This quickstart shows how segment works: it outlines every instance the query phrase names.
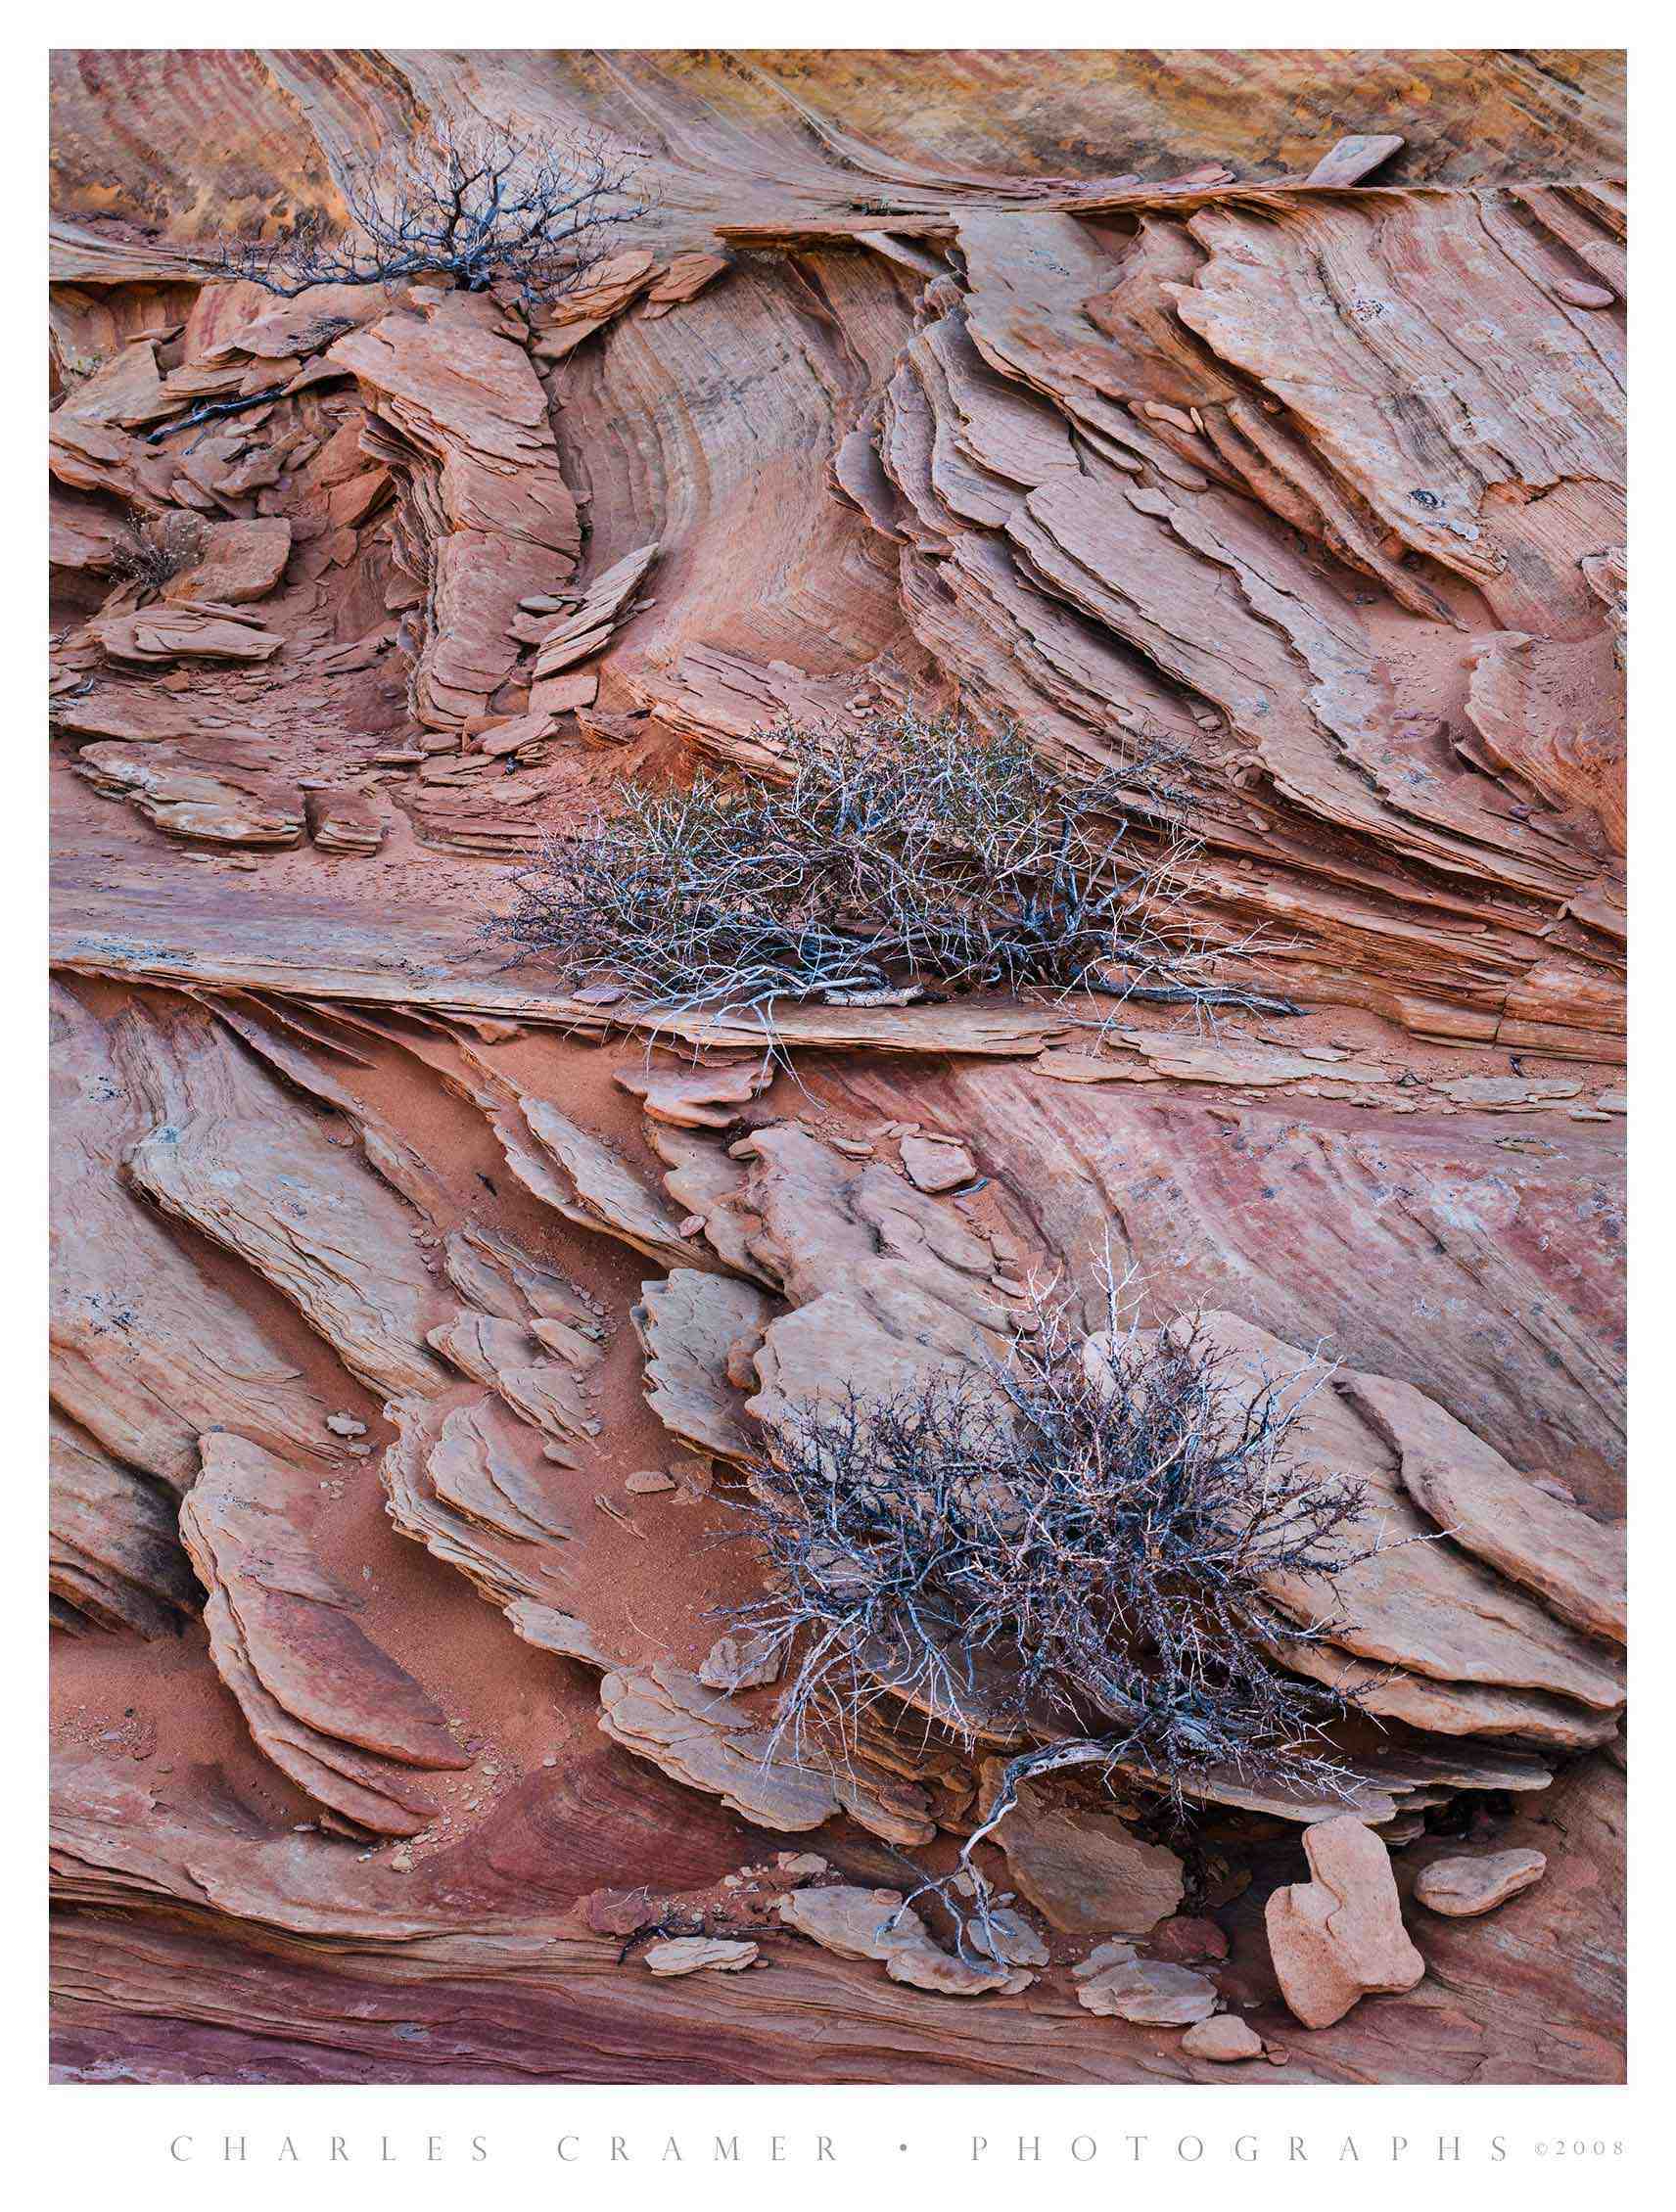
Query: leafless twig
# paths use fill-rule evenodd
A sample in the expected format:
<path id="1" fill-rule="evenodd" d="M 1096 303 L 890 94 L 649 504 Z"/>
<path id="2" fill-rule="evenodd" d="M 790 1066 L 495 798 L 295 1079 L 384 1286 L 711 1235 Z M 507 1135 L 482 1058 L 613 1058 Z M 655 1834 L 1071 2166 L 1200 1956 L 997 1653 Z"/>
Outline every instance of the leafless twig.
<path id="1" fill-rule="evenodd" d="M 246 279 L 287 299 L 317 285 L 396 284 L 445 276 L 472 293 L 505 282 L 529 308 L 577 287 L 607 251 L 611 233 L 643 215 L 648 202 L 635 187 L 636 161 L 599 136 L 581 136 L 558 149 L 442 123 L 407 144 L 349 163 L 339 181 L 351 223 L 335 231 L 316 213 L 306 215 L 277 241 L 242 240 L 227 245 L 211 263 L 220 275 Z"/>

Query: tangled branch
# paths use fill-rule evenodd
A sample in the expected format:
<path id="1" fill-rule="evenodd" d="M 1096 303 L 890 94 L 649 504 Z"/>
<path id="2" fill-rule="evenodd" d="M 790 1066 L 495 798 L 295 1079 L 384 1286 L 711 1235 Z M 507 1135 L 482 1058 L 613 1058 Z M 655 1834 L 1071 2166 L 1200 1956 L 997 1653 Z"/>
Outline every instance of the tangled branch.
<path id="1" fill-rule="evenodd" d="M 1038 1305 L 1035 1328 L 986 1370 L 947 1370 L 881 1402 L 856 1396 L 796 1408 L 777 1428 L 739 1510 L 768 1568 L 768 1590 L 734 1616 L 790 1662 L 779 1730 L 848 1744 L 872 1705 L 903 1700 L 937 1718 L 967 1748 L 1018 1743 L 986 1818 L 960 1854 L 985 1919 L 988 1896 L 970 1853 L 1007 1815 L 1024 1780 L 1071 1768 L 1139 1772 L 1179 1804 L 1213 1777 L 1347 1797 L 1347 1779 L 1323 1731 L 1350 1708 L 1346 1695 L 1286 1672 L 1285 1648 L 1320 1641 L 1344 1624 L 1324 1617 L 1302 1627 L 1280 1620 L 1265 1590 L 1277 1575 L 1332 1581 L 1373 1552 L 1349 1535 L 1366 1502 L 1362 1484 L 1303 1459 L 1293 1435 L 1313 1389 L 1300 1375 L 1240 1385 L 1195 1322 L 1151 1335 L 1121 1327 L 1110 1281 L 1111 1330 L 1085 1342 L 1067 1305 Z"/>
<path id="2" fill-rule="evenodd" d="M 241 240 L 225 246 L 212 264 L 218 274 L 247 279 L 286 299 L 320 284 L 371 285 L 446 276 L 471 293 L 509 283 L 529 308 L 576 288 L 606 252 L 611 231 L 643 215 L 647 203 L 635 189 L 633 160 L 597 137 L 582 137 L 561 150 L 442 124 L 408 144 L 347 163 L 340 185 L 351 224 L 339 231 L 311 212 L 276 241 Z"/>
<path id="3" fill-rule="evenodd" d="M 113 573 L 135 588 L 142 599 L 161 590 L 176 576 L 192 569 L 204 559 L 209 543 L 208 528 L 201 516 L 184 510 L 172 510 L 161 517 L 136 523 L 116 542 L 111 561 Z"/>
<path id="4" fill-rule="evenodd" d="M 673 795 L 627 787 L 618 811 L 545 841 L 534 860 L 511 877 L 518 900 L 493 933 L 525 954 L 548 954 L 576 979 L 606 975 L 641 996 L 689 1008 L 765 1005 L 777 997 L 842 1002 L 907 1000 L 932 988 L 956 992 L 1031 985 L 1104 988 L 1186 1001 L 1221 995 L 1204 976 L 1209 957 L 1184 925 L 1180 834 L 1168 829 L 1169 796 L 1150 760 L 1094 779 L 1055 773 L 1012 729 L 985 738 L 957 716 L 924 717 L 910 709 L 847 729 L 806 730 L 783 724 L 767 735 L 782 760 L 783 779 L 729 784 L 707 774 Z M 1158 790 L 1152 818 L 1167 829 L 1163 856 L 1131 834 L 1134 785 L 1150 777 Z"/>

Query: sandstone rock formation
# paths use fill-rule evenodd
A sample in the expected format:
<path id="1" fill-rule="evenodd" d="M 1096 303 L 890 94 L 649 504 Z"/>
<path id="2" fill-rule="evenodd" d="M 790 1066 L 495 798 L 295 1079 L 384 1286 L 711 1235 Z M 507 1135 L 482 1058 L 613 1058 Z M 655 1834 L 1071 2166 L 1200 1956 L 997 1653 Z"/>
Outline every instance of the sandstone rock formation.
<path id="1" fill-rule="evenodd" d="M 947 1995 L 973 1996 L 1024 1986 L 1030 1978 L 1001 1961 L 990 1967 L 972 1966 L 937 1948 L 920 1918 L 897 1892 L 831 1886 L 802 1890 L 784 1900 L 779 1908 L 780 1920 L 838 1956 L 882 1960 L 891 1979 Z"/>
<path id="2" fill-rule="evenodd" d="M 1406 1935 L 1386 1846 L 1365 1824 L 1348 1815 L 1306 1828 L 1302 1839 L 1312 1877 L 1309 1882 L 1277 1890 L 1268 1901 L 1266 1922 L 1272 1956 L 1287 2006 L 1306 2027 L 1329 2027 L 1369 1993 L 1409 1990 L 1423 1977 L 1424 1961 Z"/>
<path id="3" fill-rule="evenodd" d="M 54 1215 L 49 1601 L 54 1628 L 54 2056 L 64 2078 L 200 2082 L 808 2079 L 975 2082 L 1192 2080 L 1277 2046 L 1308 2081 L 1615 2081 L 1623 2075 L 1624 193 L 1619 58 L 1606 53 L 1062 55 L 1010 55 L 224 51 L 54 56 L 51 473 Z M 890 1650 L 858 1653 L 873 1694 L 852 1744 L 796 1725 L 787 1658 L 734 1619 L 765 1588 L 740 1519 L 750 1464 L 786 1409 L 999 1359 L 1050 1296 L 1098 1347 L 1108 1267 L 1146 1332 L 1200 1315 L 1234 1372 L 1307 1393 L 1293 1449 L 1363 1482 L 1371 1555 L 1321 1643 L 1276 1645 L 1354 1695 L 1337 1794 L 1211 1773 L 1173 1816 L 1167 1777 L 1139 1769 L 1039 1778 L 975 1859 L 999 1904 L 959 1941 L 904 1869 L 947 1873 L 1022 1742 L 1070 1726 L 904 1680 Z M 489 941 L 513 866 L 618 797 L 775 764 L 766 732 L 916 706 L 1019 727 L 1047 760 L 1119 778 L 1149 853 L 1186 823 L 1180 894 L 1234 1002 L 1188 1010 L 1137 991 L 693 1010 L 651 1005 Z M 544 309 L 438 283 L 317 287 L 292 300 L 205 273 L 214 241 L 323 208 L 357 152 L 467 117 L 555 143 L 585 124 L 636 153 L 649 205 L 580 289 Z M 197 552 L 154 591 L 134 570 L 135 532 L 191 518 Z M 1308 1577 L 1274 1578 L 1275 1636 L 1323 1611 Z"/>
<path id="4" fill-rule="evenodd" d="M 1132 1945 L 1114 1939 L 1097 1947 L 1076 1969 L 1078 2003 L 1090 2012 L 1114 2016 L 1142 2025 L 1185 2025 L 1208 2020 L 1216 2003 L 1215 1983 L 1194 1969 L 1139 1956 Z"/>
<path id="5" fill-rule="evenodd" d="M 1416 1898 L 1433 1912 L 1452 1917 L 1471 1917 L 1490 1911 L 1541 1879 L 1547 1867 L 1544 1854 L 1533 1850 L 1513 1850 L 1471 1857 L 1434 1859 L 1423 1868 L 1415 1885 Z"/>
<path id="6" fill-rule="evenodd" d="M 430 1698 L 357 1625 L 354 1596 L 320 1571 L 306 1539 L 319 1502 L 287 1465 L 249 1441 L 211 1433 L 204 1439 L 204 1471 L 180 1511 L 181 1541 L 209 1596 L 204 1613 L 212 1662 L 233 1694 L 258 1746 L 348 1833 L 417 1834 L 436 1806 L 412 1781 L 411 1770 L 461 1769 L 471 1765 Z"/>
<path id="7" fill-rule="evenodd" d="M 997 1832 L 1012 1880 L 1054 1927 L 1075 1932 L 1143 1935 L 1174 1913 L 1184 1894 L 1181 1861 L 1166 1848 L 1141 1842 L 1117 1819 L 1042 1807 L 1038 1793 L 1026 1785 L 1018 1809 Z"/>

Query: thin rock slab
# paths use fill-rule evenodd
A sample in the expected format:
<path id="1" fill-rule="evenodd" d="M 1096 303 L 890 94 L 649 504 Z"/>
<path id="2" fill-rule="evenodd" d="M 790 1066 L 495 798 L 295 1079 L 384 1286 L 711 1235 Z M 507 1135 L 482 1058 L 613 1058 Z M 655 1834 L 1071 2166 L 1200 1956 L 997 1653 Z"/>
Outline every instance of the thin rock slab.
<path id="1" fill-rule="evenodd" d="M 1138 2025 L 1187 2026 L 1209 2019 L 1220 2000 L 1214 1983 L 1190 1968 L 1139 1956 L 1132 1944 L 1116 1939 L 1103 1943 L 1073 1969 L 1079 2005 L 1094 2014 L 1119 2017 Z"/>
<path id="2" fill-rule="evenodd" d="M 660 1063 L 628 1065 L 616 1070 L 614 1080 L 620 1087 L 642 1100 L 647 1117 L 676 1128 L 724 1129 L 738 1119 L 738 1111 L 768 1085 L 775 1072 L 771 1061 L 766 1055 L 760 1059 L 695 1067 Z"/>
<path id="3" fill-rule="evenodd" d="M 75 771 L 104 796 L 124 799 L 164 836 L 198 844 L 265 849 L 289 848 L 301 843 L 306 816 L 302 793 L 283 779 L 192 758 L 178 745 L 102 741 L 81 748 L 74 761 Z"/>
<path id="4" fill-rule="evenodd" d="M 758 1344 L 776 1311 L 774 1303 L 752 1284 L 679 1266 L 662 1279 L 644 1283 L 641 1304 L 630 1311 L 633 1326 L 645 1353 L 645 1392 L 648 1403 L 674 1436 L 693 1448 L 734 1462 L 748 1457 L 756 1447 L 745 1417 L 745 1395 L 728 1380 L 728 1353 L 736 1344 Z"/>
<path id="5" fill-rule="evenodd" d="M 1414 1385 L 1382 1376 L 1359 1374 L 1345 1376 L 1337 1387 L 1396 1452 L 1404 1489 L 1455 1542 L 1541 1598 L 1555 1613 L 1587 1633 L 1623 1645 L 1627 1640 L 1626 1570 L 1622 1530 L 1606 1526 L 1543 1490 Z"/>
<path id="6" fill-rule="evenodd" d="M 784 1650 L 764 1636 L 748 1635 L 740 1636 L 723 1636 L 714 1643 L 698 1671 L 698 1680 L 707 1686 L 727 1692 L 767 1685 L 778 1680 L 784 1666 Z"/>
<path id="7" fill-rule="evenodd" d="M 1266 1907 L 1266 1923 L 1274 1965 L 1286 2005 L 1307 2028 L 1332 2026 L 1367 1994 L 1407 1991 L 1420 1982 L 1426 1967 L 1403 1926 L 1397 1889 L 1385 1843 L 1354 1816 L 1345 1815 L 1307 1828 L 1302 1837 L 1313 1879 L 1274 1891 Z"/>
<path id="8" fill-rule="evenodd" d="M 655 1977 L 675 1978 L 699 1971 L 738 1972 L 752 1965 L 761 1954 L 756 1942 L 697 1936 L 672 1939 L 652 1944 L 644 1954 L 644 1962 Z"/>
<path id="9" fill-rule="evenodd" d="M 1324 1363 L 1229 1312 L 1206 1312 L 1198 1319 L 1210 1348 L 1225 1359 L 1229 1386 L 1245 1392 L 1271 1380 L 1280 1385 L 1280 1404 L 1298 1412 L 1284 1449 L 1289 1464 L 1307 1460 L 1341 1470 L 1364 1486 L 1364 1504 L 1339 1537 L 1346 1548 L 1368 1545 L 1373 1554 L 1347 1567 L 1328 1587 L 1324 1578 L 1281 1568 L 1264 1577 L 1266 1592 L 1279 1609 L 1303 1625 L 1337 1611 L 1343 1623 L 1331 1631 L 1334 1645 L 1382 1667 L 1406 1668 L 1436 1682 L 1534 1691 L 1570 1700 L 1604 1716 L 1616 1717 L 1626 1698 L 1621 1656 L 1581 1633 L 1460 1546 L 1435 1541 L 1437 1526 L 1415 1507 L 1403 1481 L 1389 1469 L 1389 1448 L 1348 1397 L 1349 1376 L 1335 1377 L 1336 1389 L 1313 1388 L 1327 1378 Z"/>
<path id="10" fill-rule="evenodd" d="M 1473 1917 L 1489 1912 L 1541 1879 L 1548 1866 L 1544 1853 L 1533 1849 L 1513 1849 L 1478 1856 L 1464 1856 L 1434 1860 L 1423 1868 L 1415 1883 L 1415 1899 L 1431 1911 L 1447 1917 Z"/>
<path id="11" fill-rule="evenodd" d="M 58 1405 L 111 1456 L 184 1493 L 198 1479 L 200 1435 L 221 1425 L 304 1458 L 342 1464 L 323 1423 L 328 1407 L 254 1318 L 247 1303 L 195 1264 L 191 1254 L 121 1179 L 121 1158 L 136 1129 L 148 1126 L 150 1110 L 108 1027 L 69 990 L 55 984 L 51 996 L 54 1136 L 51 1339 L 52 1386 Z"/>
<path id="12" fill-rule="evenodd" d="M 924 1790 L 858 1757 L 840 1758 L 830 1765 L 799 1764 L 751 1714 L 675 1666 L 661 1660 L 640 1673 L 622 1667 L 605 1675 L 600 1689 L 599 1728 L 625 1749 L 651 1762 L 675 1780 L 719 1798 L 728 1808 L 759 1826 L 786 1832 L 810 1831 L 843 1810 L 873 1833 L 907 1848 L 921 1846 L 936 1834 Z"/>
<path id="13" fill-rule="evenodd" d="M 151 1124 L 126 1153 L 127 1180 L 167 1212 L 241 1258 L 295 1306 L 359 1378 L 392 1392 L 435 1393 L 446 1377 L 426 1344 L 426 1330 L 446 1312 L 410 1237 L 420 1219 L 381 1177 L 332 1141 L 324 1117 L 267 1079 L 220 1025 L 191 1005 L 161 1014 L 135 1003 L 121 1017 L 116 1047 L 132 1091 L 150 1113 Z"/>
<path id="14" fill-rule="evenodd" d="M 975 1918 L 969 1930 L 969 1939 L 973 1947 L 986 1957 L 1014 1967 L 1043 1967 L 1050 1962 L 1050 1951 L 1038 1931 L 1017 1912 L 1007 1907 L 991 1909 L 987 1922 Z"/>
<path id="15" fill-rule="evenodd" d="M 1050 1806 L 1026 1784 L 1019 1790 L 1019 1802 L 999 1826 L 995 1839 L 1005 1854 L 1012 1881 L 1052 1926 L 1066 1932 L 1143 1935 L 1179 1912 L 1184 1892 L 1183 1863 L 1167 1848 L 1142 1842 L 1113 1816 Z"/>
<path id="16" fill-rule="evenodd" d="M 207 525 L 205 550 L 197 563 L 165 583 L 162 596 L 170 605 L 186 601 L 235 606 L 266 597 L 280 581 L 292 549 L 292 525 L 284 516 L 243 520 L 220 521 Z"/>
<path id="17" fill-rule="evenodd" d="M 839 1957 L 882 1960 L 891 1979 L 944 1995 L 974 1996 L 1013 1987 L 1016 1969 L 1001 1963 L 980 1968 L 940 1950 L 911 1907 L 905 1910 L 900 1892 L 840 1885 L 800 1891 L 781 1900 L 776 1910 L 782 1922 Z"/>

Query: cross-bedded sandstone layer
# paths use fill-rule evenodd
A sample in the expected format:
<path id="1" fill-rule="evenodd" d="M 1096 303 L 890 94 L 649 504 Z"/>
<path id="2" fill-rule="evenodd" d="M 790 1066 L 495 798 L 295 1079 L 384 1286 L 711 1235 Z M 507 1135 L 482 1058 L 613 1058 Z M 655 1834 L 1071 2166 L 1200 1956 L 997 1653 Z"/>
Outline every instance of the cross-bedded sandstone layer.
<path id="1" fill-rule="evenodd" d="M 1612 2080 L 1622 2073 L 1623 285 L 1621 93 L 1612 56 L 224 54 L 61 54 L 55 89 L 52 742 L 55 844 L 53 1459 L 58 2064 L 72 2078 L 232 2080 L 1225 2079 L 1241 2058 L 1330 2081 Z M 766 1420 L 842 1378 L 871 1388 L 999 1351 L 1048 1282 L 1096 1325 L 1106 1258 L 1135 1284 L 1147 1329 L 1200 1311 L 1231 1356 L 1282 1371 L 1332 1359 L 1299 1447 L 1360 1475 L 1381 1524 L 1425 1539 L 1358 1568 L 1351 1625 L 1309 1663 L 1357 1686 L 1352 1849 L 1299 1841 L 1343 1809 L 1211 1776 L 1186 1835 L 1159 1825 L 1156 1776 L 1036 1786 L 988 1863 L 1023 1899 L 999 1959 L 954 1959 L 933 1915 L 879 1936 L 879 1914 L 978 1825 L 1010 1737 L 999 1720 L 882 1704 L 848 1756 L 775 1736 L 782 1682 L 723 1633 L 758 1574 L 727 1502 Z M 1121 772 L 1162 747 L 1194 830 L 1193 915 L 1293 1017 L 1061 998 L 780 1008 L 769 1061 L 760 1016 L 651 1009 L 505 959 L 482 936 L 514 862 L 628 779 L 771 765 L 763 730 L 917 703 L 1018 723 L 1050 760 Z M 193 252 L 253 220 L 334 205 L 344 161 L 421 119 L 553 136 L 591 126 L 637 156 L 654 205 L 585 288 L 546 314 L 439 286 L 320 288 L 292 302 L 202 276 Z M 195 562 L 146 599 L 120 564 L 135 522 L 201 518 Z M 1470 1855 L 1547 1866 L 1462 1911 Z M 1220 2004 L 1257 2033 L 1187 2036 Z M 1277 1618 L 1305 1618 L 1318 1593 L 1278 1583 Z"/>

